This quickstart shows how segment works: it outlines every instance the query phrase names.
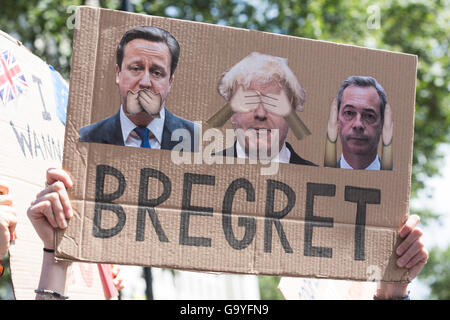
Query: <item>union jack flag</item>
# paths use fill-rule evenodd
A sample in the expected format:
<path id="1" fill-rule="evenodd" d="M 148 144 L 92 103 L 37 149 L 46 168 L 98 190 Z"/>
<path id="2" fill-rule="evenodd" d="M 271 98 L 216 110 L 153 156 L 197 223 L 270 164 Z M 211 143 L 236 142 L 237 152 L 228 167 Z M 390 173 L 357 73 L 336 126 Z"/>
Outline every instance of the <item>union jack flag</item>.
<path id="1" fill-rule="evenodd" d="M 12 100 L 25 89 L 28 85 L 19 65 L 17 61 L 13 55 L 12 56 L 11 50 L 6 50 L 1 52 L 0 57 L 0 98 L 4 104 Z"/>

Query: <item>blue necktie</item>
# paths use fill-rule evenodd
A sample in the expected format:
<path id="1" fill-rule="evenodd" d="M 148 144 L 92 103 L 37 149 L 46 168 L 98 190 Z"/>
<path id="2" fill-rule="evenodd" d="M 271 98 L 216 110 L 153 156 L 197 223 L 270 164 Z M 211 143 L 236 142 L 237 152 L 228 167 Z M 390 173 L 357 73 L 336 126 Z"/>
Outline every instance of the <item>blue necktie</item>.
<path id="1" fill-rule="evenodd" d="M 134 130 L 139 136 L 141 139 L 141 148 L 151 148 L 149 141 L 149 129 L 145 127 L 139 127 L 139 126 L 134 129 Z"/>

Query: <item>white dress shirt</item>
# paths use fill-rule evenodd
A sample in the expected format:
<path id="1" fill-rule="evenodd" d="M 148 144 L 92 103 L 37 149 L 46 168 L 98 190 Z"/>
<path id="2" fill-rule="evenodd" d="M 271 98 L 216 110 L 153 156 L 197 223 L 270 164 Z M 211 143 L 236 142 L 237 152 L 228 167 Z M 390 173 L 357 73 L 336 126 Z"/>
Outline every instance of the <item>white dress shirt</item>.
<path id="1" fill-rule="evenodd" d="M 376 157 L 374 161 L 367 167 L 363 170 L 380 170 L 381 168 L 381 164 L 378 155 L 376 155 Z M 340 161 L 340 168 L 347 169 L 353 169 L 348 163 L 345 159 L 343 154 L 342 154 L 339 161 Z"/>
<path id="2" fill-rule="evenodd" d="M 271 159 L 271 161 L 283 163 L 289 163 L 291 155 L 291 154 L 290 150 L 286 147 L 286 143 L 283 143 L 282 149 L 280 151 L 275 157 Z M 248 158 L 248 154 L 245 154 L 245 151 L 240 144 L 238 140 L 236 144 L 236 149 L 237 157 L 240 158 Z"/>
<path id="3" fill-rule="evenodd" d="M 120 112 L 120 122 L 122 130 L 122 135 L 124 139 L 124 145 L 126 146 L 141 147 L 141 139 L 134 130 L 137 126 L 126 116 L 123 110 L 123 108 L 121 105 Z M 155 118 L 151 121 L 147 127 L 151 133 L 149 139 L 150 146 L 154 149 L 161 149 L 162 136 L 164 124 L 165 116 L 165 107 L 163 106 L 160 111 L 160 118 Z"/>

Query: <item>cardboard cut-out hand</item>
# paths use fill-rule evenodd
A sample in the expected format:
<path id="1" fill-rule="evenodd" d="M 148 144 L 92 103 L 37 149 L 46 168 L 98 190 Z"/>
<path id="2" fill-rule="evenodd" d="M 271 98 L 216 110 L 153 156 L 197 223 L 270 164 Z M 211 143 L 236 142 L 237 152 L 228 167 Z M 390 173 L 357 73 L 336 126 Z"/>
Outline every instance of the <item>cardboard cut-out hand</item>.
<path id="1" fill-rule="evenodd" d="M 234 95 L 231 98 L 229 102 L 225 104 L 222 108 L 209 119 L 206 122 L 209 128 L 213 128 L 222 127 L 228 119 L 232 116 L 234 112 L 248 112 L 254 110 L 260 102 L 259 95 L 255 91 L 245 90 L 242 85 L 239 85 L 236 90 Z"/>
<path id="2" fill-rule="evenodd" d="M 325 150 L 324 163 L 324 167 L 337 167 L 336 145 L 338 133 L 338 114 L 337 101 L 335 98 L 332 103 L 330 108 L 330 112 L 327 129 L 326 146 Z"/>
<path id="3" fill-rule="evenodd" d="M 261 97 L 261 101 L 265 109 L 269 112 L 276 115 L 284 117 L 288 123 L 289 126 L 298 140 L 302 139 L 302 138 L 311 134 L 309 130 L 303 122 L 298 116 L 295 111 L 292 107 L 292 102 L 288 97 L 285 90 L 282 88 L 279 94 L 270 94 L 266 95 L 258 93 Z M 302 108 L 296 108 L 302 111 Z"/>
<path id="4" fill-rule="evenodd" d="M 274 94 L 266 95 L 254 90 L 245 90 L 242 85 L 239 85 L 234 95 L 231 97 L 230 102 L 223 107 L 212 117 L 207 121 L 208 127 L 220 127 L 232 116 L 233 112 L 238 113 L 244 113 L 252 111 L 256 109 L 261 103 L 265 110 L 275 115 L 284 117 L 293 131 L 297 139 L 301 139 L 306 136 L 311 134 L 306 126 L 297 115 L 292 107 L 292 104 L 290 100 L 287 96 L 285 90 L 282 88 L 279 94 Z"/>
<path id="5" fill-rule="evenodd" d="M 393 134 L 393 123 L 392 112 L 391 107 L 389 103 L 387 103 L 385 108 L 383 128 L 382 135 L 382 139 L 383 147 L 382 145 L 381 168 L 383 170 L 393 170 L 393 150 L 392 146 Z"/>
<path id="6" fill-rule="evenodd" d="M 149 114 L 154 118 L 158 118 L 161 107 L 161 98 L 160 94 L 155 93 L 148 89 L 142 89 L 134 93 L 133 91 L 129 90 L 127 94 L 127 110 L 126 115 L 135 115 L 143 111 L 147 112 Z"/>
<path id="7" fill-rule="evenodd" d="M 232 110 L 237 113 L 244 113 L 252 111 L 257 108 L 261 101 L 261 97 L 259 92 L 252 90 L 245 90 L 243 86 L 239 85 L 231 98 L 229 103 Z"/>

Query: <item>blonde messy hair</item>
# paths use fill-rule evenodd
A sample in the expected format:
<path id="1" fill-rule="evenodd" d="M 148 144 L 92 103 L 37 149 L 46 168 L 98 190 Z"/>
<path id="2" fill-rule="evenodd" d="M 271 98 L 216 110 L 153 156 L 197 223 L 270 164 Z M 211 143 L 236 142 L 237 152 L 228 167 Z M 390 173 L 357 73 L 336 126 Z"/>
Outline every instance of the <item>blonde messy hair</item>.
<path id="1" fill-rule="evenodd" d="M 229 101 L 237 85 L 243 85 L 247 90 L 253 81 L 257 80 L 258 82 L 267 83 L 274 80 L 287 90 L 288 97 L 292 99 L 292 105 L 294 109 L 301 110 L 306 98 L 306 93 L 296 77 L 288 66 L 288 59 L 255 52 L 253 52 L 236 64 L 230 69 L 223 73 L 218 85 L 218 92 L 225 100 Z"/>

